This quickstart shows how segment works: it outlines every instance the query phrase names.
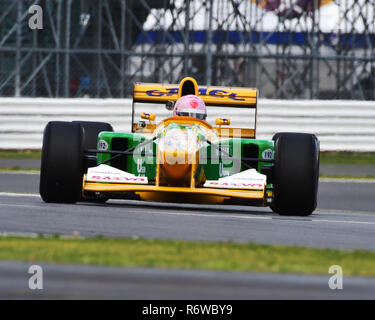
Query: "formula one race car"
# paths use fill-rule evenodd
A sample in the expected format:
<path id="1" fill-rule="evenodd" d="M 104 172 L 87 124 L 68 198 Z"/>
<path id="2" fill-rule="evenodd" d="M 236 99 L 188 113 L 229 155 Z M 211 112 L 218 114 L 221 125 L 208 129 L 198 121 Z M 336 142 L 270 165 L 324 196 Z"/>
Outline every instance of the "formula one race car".
<path id="1" fill-rule="evenodd" d="M 114 132 L 111 125 L 103 122 L 49 122 L 44 130 L 40 182 L 40 195 L 45 202 L 72 203 L 79 201 L 104 202 L 111 198 L 198 203 L 243 204 L 254 206 L 270 206 L 273 211 L 283 215 L 307 216 L 316 209 L 319 171 L 319 142 L 315 135 L 303 133 L 278 133 L 270 140 L 256 140 L 257 89 L 214 87 L 199 87 L 193 78 L 184 78 L 179 85 L 135 83 L 133 95 L 131 133 Z M 208 108 L 208 115 L 226 115 L 215 119 L 215 126 L 205 120 L 187 115 L 171 116 L 171 111 L 179 98 L 191 94 L 200 97 Z M 231 116 L 249 124 L 238 127 L 231 126 Z M 157 106 L 163 109 L 157 114 L 166 115 L 165 119 L 155 124 Z M 252 112 L 252 119 L 243 115 L 247 110 Z"/>

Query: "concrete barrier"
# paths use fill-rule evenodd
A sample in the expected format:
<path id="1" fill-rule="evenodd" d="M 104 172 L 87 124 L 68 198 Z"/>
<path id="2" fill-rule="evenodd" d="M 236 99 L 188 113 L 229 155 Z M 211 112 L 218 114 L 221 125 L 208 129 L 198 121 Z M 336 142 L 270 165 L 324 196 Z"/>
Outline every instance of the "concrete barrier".
<path id="1" fill-rule="evenodd" d="M 293 101 L 260 99 L 258 105 L 257 139 L 271 139 L 274 133 L 283 131 L 315 133 L 321 141 L 321 151 L 348 151 L 371 152 L 375 151 L 375 102 L 351 101 Z M 116 131 L 129 132 L 131 119 L 131 99 L 60 99 L 34 98 L 0 98 L 0 149 L 40 149 L 42 145 L 43 128 L 50 121 L 70 121 L 75 120 L 102 121 L 111 123 Z M 217 117 L 229 117 L 236 126 L 247 127 L 251 124 L 251 118 L 245 114 L 249 110 L 239 109 L 234 109 L 229 112 L 226 108 L 209 109 L 208 121 L 212 121 Z M 156 113 L 159 120 L 170 115 L 170 111 L 154 106 L 150 109 Z"/>

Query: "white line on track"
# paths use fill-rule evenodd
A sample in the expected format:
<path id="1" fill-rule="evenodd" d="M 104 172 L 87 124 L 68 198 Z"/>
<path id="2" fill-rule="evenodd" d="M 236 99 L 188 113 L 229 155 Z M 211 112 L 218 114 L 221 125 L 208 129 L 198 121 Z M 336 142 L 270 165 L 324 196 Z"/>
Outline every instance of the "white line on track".
<path id="1" fill-rule="evenodd" d="M 306 220 L 307 217 L 300 218 L 296 217 L 289 219 L 284 216 L 281 220 L 278 216 L 276 220 L 274 217 L 254 216 L 248 216 L 228 215 L 222 214 L 224 215 L 219 215 L 188 213 L 177 213 L 161 212 L 158 214 L 167 215 L 185 216 L 204 217 L 210 217 L 228 219 L 228 218 L 241 219 L 265 220 L 273 220 L 291 222 L 307 222 L 305 221 L 312 222 L 325 223 L 356 224 L 371 225 L 375 225 L 375 222 L 358 221 L 346 220 L 337 220 L 315 219 L 310 219 Z"/>
<path id="2" fill-rule="evenodd" d="M 0 203 L 0 207 L 17 207 L 32 208 L 41 208 L 41 206 L 30 205 L 14 204 L 8 204 Z"/>
<path id="3" fill-rule="evenodd" d="M 0 232 L 0 237 L 10 237 L 14 236 L 19 237 L 26 237 L 37 238 L 38 236 L 38 234 L 37 233 L 19 232 Z"/>
<path id="4" fill-rule="evenodd" d="M 375 213 L 375 212 L 371 211 L 350 210 L 331 209 L 328 209 L 321 208 L 314 210 L 314 213 L 324 214 L 328 213 L 332 215 L 340 215 L 344 213 L 345 214 L 370 214 L 374 215 Z"/>
<path id="5" fill-rule="evenodd" d="M 40 197 L 40 195 L 39 194 L 25 193 L 21 193 L 5 192 L 0 192 L 0 196 L 23 197 Z"/>
<path id="6" fill-rule="evenodd" d="M 0 169 L 0 175 L 4 175 L 2 174 L 9 175 L 40 175 L 40 172 L 34 171 L 1 171 Z"/>
<path id="7" fill-rule="evenodd" d="M 185 216 L 215 218 L 228 219 L 251 220 L 274 220 L 292 222 L 303 222 L 332 223 L 348 224 L 369 225 L 375 225 L 375 222 L 365 221 L 343 220 L 314 219 L 314 217 L 301 217 L 303 218 L 295 217 L 289 219 L 286 217 L 277 217 L 276 220 L 274 216 L 237 215 L 229 214 L 205 214 L 199 213 L 177 212 L 158 212 L 158 214 L 163 215 Z M 0 192 L 0 196 L 28 197 L 41 197 L 37 194 L 17 193 Z M 375 214 L 375 212 L 362 212 L 358 211 L 338 210 L 330 210 L 338 213 L 361 214 Z M 1 204 L 0 202 L 0 206 L 17 207 L 27 207 L 25 208 L 33 207 L 40 208 L 40 206 L 27 205 L 15 204 Z M 318 212 L 328 211 L 328 210 L 319 209 Z M 147 211 L 147 213 L 155 213 L 155 211 Z"/>
<path id="8" fill-rule="evenodd" d="M 315 222 L 333 223 L 351 224 L 356 224 L 371 225 L 375 225 L 375 222 L 359 221 L 347 220 L 349 221 L 341 220 L 327 220 L 319 219 L 315 219 L 310 221 Z"/>

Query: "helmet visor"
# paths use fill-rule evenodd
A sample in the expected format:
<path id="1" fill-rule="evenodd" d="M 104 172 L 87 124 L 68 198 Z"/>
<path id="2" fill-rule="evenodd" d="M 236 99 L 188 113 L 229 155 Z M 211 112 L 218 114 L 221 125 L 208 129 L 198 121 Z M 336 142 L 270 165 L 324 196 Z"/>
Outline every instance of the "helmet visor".
<path id="1" fill-rule="evenodd" d="M 205 120 L 206 118 L 206 114 L 202 113 L 191 112 L 181 111 L 176 113 L 178 114 L 176 115 L 180 116 L 184 116 L 193 117 L 201 120 Z"/>

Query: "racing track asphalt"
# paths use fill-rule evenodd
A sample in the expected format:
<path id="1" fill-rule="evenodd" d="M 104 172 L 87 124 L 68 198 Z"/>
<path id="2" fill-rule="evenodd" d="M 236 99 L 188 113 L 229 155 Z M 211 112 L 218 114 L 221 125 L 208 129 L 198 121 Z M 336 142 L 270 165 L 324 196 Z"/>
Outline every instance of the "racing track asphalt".
<path id="1" fill-rule="evenodd" d="M 241 273 L 181 270 L 165 270 L 145 268 L 121 268 L 105 267 L 58 265 L 43 264 L 43 290 L 28 290 L 28 280 L 30 276 L 27 271 L 31 265 L 26 263 L 0 262 L 0 299 L 135 299 L 144 300 L 148 299 L 157 300 L 208 300 L 235 299 L 239 300 L 250 299 L 375 299 L 375 279 L 344 277 L 343 282 L 343 290 L 329 290 L 328 281 L 331 275 L 321 276 L 312 276 L 280 274 Z"/>
<path id="2" fill-rule="evenodd" d="M 80 203 L 73 205 L 43 203 L 38 194 L 39 174 L 0 173 L 0 233 L 36 233 L 69 235 L 76 231 L 82 236 L 97 236 L 181 239 L 185 240 L 254 242 L 328 248 L 375 250 L 375 211 L 374 206 L 375 182 L 321 182 L 319 188 L 319 199 L 318 210 L 308 217 L 283 217 L 273 213 L 267 208 L 238 206 L 201 205 L 148 202 L 129 200 L 111 200 L 106 204 Z"/>
<path id="3" fill-rule="evenodd" d="M 127 237 L 162 238 L 210 241 L 226 241 L 253 242 L 330 248 L 375 250 L 375 211 L 374 207 L 375 183 L 355 181 L 339 182 L 332 180 L 321 180 L 319 192 L 319 209 L 310 217 L 282 217 L 272 213 L 268 208 L 182 204 L 148 203 L 140 201 L 128 201 L 112 200 L 104 205 L 88 203 L 79 203 L 74 205 L 52 204 L 43 203 L 37 194 L 39 178 L 38 174 L 0 173 L 0 233 L 38 233 L 71 235 L 74 231 L 83 236 L 93 236 L 97 235 Z M 99 268 L 91 271 L 90 267 L 76 267 L 78 274 L 98 273 L 98 277 L 103 277 L 101 284 L 105 293 L 93 296 L 89 275 L 79 297 L 89 298 L 104 297 L 133 298 L 155 298 L 152 293 L 161 292 L 161 299 L 181 298 L 192 299 L 208 298 L 220 299 L 218 287 L 222 286 L 227 294 L 224 298 L 284 298 L 299 298 L 305 299 L 326 298 L 375 298 L 375 284 L 359 278 L 352 279 L 353 289 L 340 296 L 333 296 L 327 289 L 327 277 L 270 275 L 227 275 L 227 283 L 209 281 L 210 276 L 219 279 L 220 273 L 194 271 L 189 272 L 179 271 L 167 283 L 158 281 L 162 270 L 156 271 L 133 269 L 124 269 L 121 278 L 128 279 L 134 272 L 138 274 L 130 287 L 135 292 L 132 296 L 130 291 L 122 292 L 116 285 L 111 292 L 108 287 L 116 281 L 116 276 Z M 59 296 L 64 286 L 60 269 L 65 267 L 51 266 L 51 285 L 54 289 L 48 294 L 40 297 L 56 298 L 77 297 L 67 289 L 67 295 Z M 10 291 L 6 289 L 9 284 L 7 274 L 12 274 L 13 267 L 8 267 L 0 277 L 0 298 L 5 298 L 1 293 L 3 287 L 8 298 L 16 298 L 22 296 L 12 296 Z M 244 281 L 249 285 L 236 295 L 235 290 L 239 282 Z M 206 280 L 200 280 L 201 285 L 194 285 L 195 277 L 202 277 Z M 79 276 L 67 275 L 73 279 Z M 207 291 L 201 290 L 207 284 Z M 316 287 L 318 283 L 325 285 Z"/>

